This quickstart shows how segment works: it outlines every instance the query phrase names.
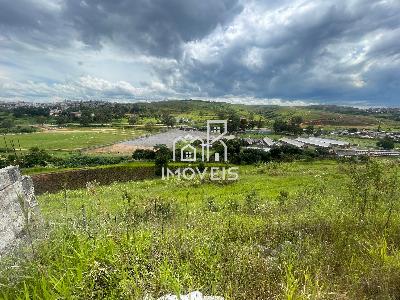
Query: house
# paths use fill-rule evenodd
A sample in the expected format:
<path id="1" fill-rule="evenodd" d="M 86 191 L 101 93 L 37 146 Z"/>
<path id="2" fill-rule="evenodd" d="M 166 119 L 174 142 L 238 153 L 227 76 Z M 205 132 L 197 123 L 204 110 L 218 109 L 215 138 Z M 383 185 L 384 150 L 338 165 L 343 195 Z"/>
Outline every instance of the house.
<path id="1" fill-rule="evenodd" d="M 57 117 L 63 112 L 59 109 L 51 109 L 49 112 L 49 116 L 52 116 Z"/>
<path id="2" fill-rule="evenodd" d="M 297 138 L 296 141 L 300 142 L 313 147 L 324 148 L 330 148 L 330 144 L 324 141 L 320 140 L 315 140 L 311 138 Z"/>
<path id="3" fill-rule="evenodd" d="M 82 114 L 81 112 L 70 112 L 70 115 L 75 118 L 81 118 Z"/>
<path id="4" fill-rule="evenodd" d="M 265 145 L 269 147 L 271 147 L 275 145 L 276 143 L 270 138 L 266 137 L 265 136 L 262 140 Z"/>
<path id="5" fill-rule="evenodd" d="M 344 150 L 338 150 L 336 151 L 336 155 L 340 157 L 364 156 L 371 156 L 378 157 L 382 156 L 389 157 L 396 157 L 400 156 L 400 152 L 399 151 L 385 150 L 376 150 L 356 149 L 346 149 Z"/>
<path id="6" fill-rule="evenodd" d="M 284 138 L 279 139 L 280 142 L 284 144 L 293 146 L 299 148 L 304 148 L 306 147 L 305 143 L 295 140 L 293 140 L 288 138 L 282 137 Z"/>
<path id="7" fill-rule="evenodd" d="M 324 148 L 338 148 L 336 147 L 342 148 L 346 148 L 350 146 L 350 143 L 331 139 L 313 137 L 305 138 L 298 137 L 300 138 L 296 138 L 296 141 L 298 141 L 310 146 Z"/>
<path id="8" fill-rule="evenodd" d="M 248 146 L 249 147 L 245 147 L 245 149 L 250 149 L 261 150 L 267 152 L 269 152 L 271 149 L 272 148 L 264 147 Z"/>

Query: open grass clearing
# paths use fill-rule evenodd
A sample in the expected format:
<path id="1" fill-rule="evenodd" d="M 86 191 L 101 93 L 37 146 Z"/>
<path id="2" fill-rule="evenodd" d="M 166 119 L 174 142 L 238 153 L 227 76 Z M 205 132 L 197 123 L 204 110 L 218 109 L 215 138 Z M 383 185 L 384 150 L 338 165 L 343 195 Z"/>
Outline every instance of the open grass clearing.
<path id="1" fill-rule="evenodd" d="M 379 205 L 368 210 L 365 218 L 360 217 L 357 206 L 351 200 L 352 194 L 348 187 L 349 179 L 346 167 L 333 161 L 284 163 L 241 167 L 241 180 L 230 184 L 206 181 L 152 180 L 98 186 L 92 182 L 86 189 L 41 195 L 39 201 L 47 226 L 47 239 L 35 245 L 35 258 L 22 260 L 12 268 L 2 270 L 0 277 L 1 295 L 6 299 L 46 298 L 51 299 L 141 299 L 149 295 L 156 297 L 167 293 L 182 294 L 199 289 L 203 294 L 223 296 L 227 299 L 397 299 L 400 295 L 398 283 L 400 279 L 400 215 L 393 214 L 389 227 L 383 227 L 386 219 L 385 209 Z"/>
<path id="2" fill-rule="evenodd" d="M 144 131 L 139 130 L 107 129 L 109 128 L 102 129 L 96 128 L 92 129 L 84 128 L 80 128 L 76 129 L 63 129 L 47 130 L 43 132 L 39 132 L 26 134 L 11 134 L 3 136 L 0 140 L 0 144 L 5 148 L 11 148 L 12 143 L 17 150 L 26 150 L 33 147 L 38 147 L 50 151 L 69 151 L 85 149 L 85 148 L 97 146 L 106 145 L 120 141 L 134 138 L 141 135 Z"/>

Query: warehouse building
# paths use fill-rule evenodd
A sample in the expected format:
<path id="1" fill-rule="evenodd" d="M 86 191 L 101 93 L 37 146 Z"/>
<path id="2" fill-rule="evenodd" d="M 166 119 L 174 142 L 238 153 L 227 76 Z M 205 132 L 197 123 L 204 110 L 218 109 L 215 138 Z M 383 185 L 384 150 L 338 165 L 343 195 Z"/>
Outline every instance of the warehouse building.
<path id="1" fill-rule="evenodd" d="M 280 142 L 284 144 L 290 145 L 298 148 L 304 148 L 306 147 L 305 143 L 295 140 L 283 137 L 284 138 L 279 139 Z"/>

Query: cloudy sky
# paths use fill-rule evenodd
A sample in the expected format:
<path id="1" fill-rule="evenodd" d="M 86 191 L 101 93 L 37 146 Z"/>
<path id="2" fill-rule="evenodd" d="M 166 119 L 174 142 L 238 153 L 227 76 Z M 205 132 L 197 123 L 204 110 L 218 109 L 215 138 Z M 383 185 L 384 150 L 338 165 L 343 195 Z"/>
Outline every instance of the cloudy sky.
<path id="1" fill-rule="evenodd" d="M 187 98 L 226 100 L 248 103 L 272 103 L 276 104 L 329 103 L 356 105 L 381 105 L 400 106 L 400 0 L 211 0 L 0 0 L 0 100 L 22 100 L 51 101 L 63 99 L 96 99 L 134 101 L 141 99 L 183 99 Z"/>

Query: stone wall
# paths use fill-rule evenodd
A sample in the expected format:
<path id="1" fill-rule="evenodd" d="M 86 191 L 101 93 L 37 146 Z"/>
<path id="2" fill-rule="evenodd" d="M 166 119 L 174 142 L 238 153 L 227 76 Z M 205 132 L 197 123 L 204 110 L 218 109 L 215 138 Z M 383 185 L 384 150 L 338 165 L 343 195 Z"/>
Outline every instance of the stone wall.
<path id="1" fill-rule="evenodd" d="M 18 244 L 26 235 L 28 230 L 27 228 L 33 221 L 39 217 L 39 208 L 34 193 L 33 182 L 29 176 L 22 176 L 18 167 L 11 166 L 0 170 L 0 255 L 13 246 Z"/>

